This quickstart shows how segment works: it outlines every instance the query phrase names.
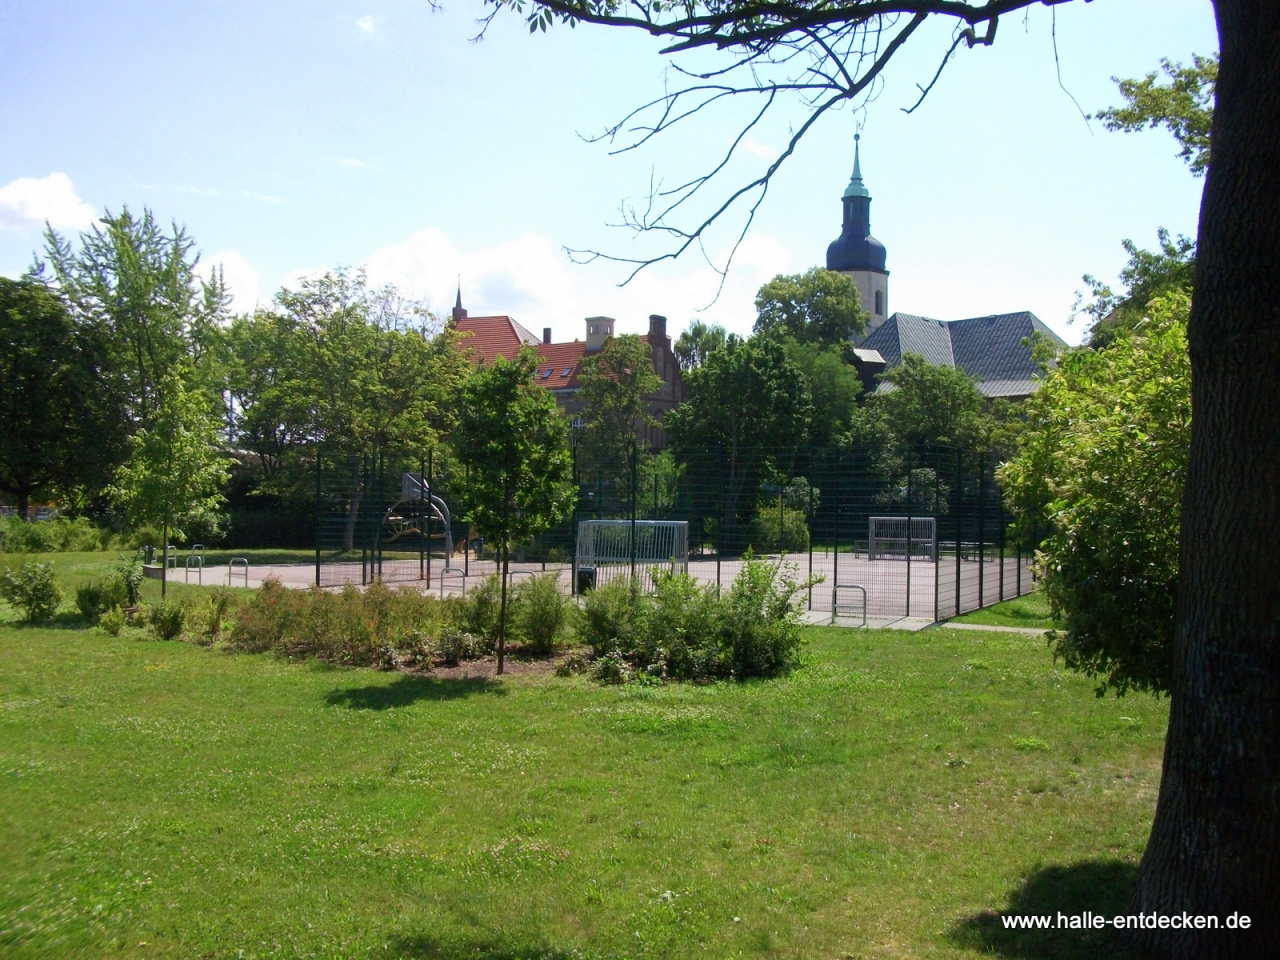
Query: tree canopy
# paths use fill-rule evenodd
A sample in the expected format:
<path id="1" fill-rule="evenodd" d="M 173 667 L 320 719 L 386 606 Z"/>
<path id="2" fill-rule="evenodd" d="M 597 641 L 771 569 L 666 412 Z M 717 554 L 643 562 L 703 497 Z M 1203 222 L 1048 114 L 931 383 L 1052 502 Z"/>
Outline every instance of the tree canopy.
<path id="1" fill-rule="evenodd" d="M 754 329 L 757 333 L 785 333 L 800 343 L 816 343 L 823 346 L 844 345 L 854 336 L 864 332 L 868 317 L 861 307 L 858 290 L 852 279 L 838 272 L 815 267 L 803 274 L 775 277 L 760 288 L 755 301 L 757 316 Z"/>
<path id="2" fill-rule="evenodd" d="M 1140 79 L 1113 79 L 1125 101 L 1123 106 L 1103 109 L 1094 115 L 1111 131 L 1133 131 L 1165 126 L 1181 147 L 1180 156 L 1198 177 L 1207 171 L 1210 161 L 1210 135 L 1212 126 L 1214 94 L 1219 64 L 1217 55 L 1203 56 L 1195 55 L 1190 66 L 1161 59 L 1161 71 L 1168 79 L 1168 83 L 1160 83 L 1155 70 Z"/>
<path id="3" fill-rule="evenodd" d="M 658 423 L 650 411 L 649 397 L 663 384 L 655 370 L 650 347 L 637 334 L 610 337 L 600 351 L 587 357 L 578 375 L 579 389 L 577 397 L 582 403 L 583 433 L 578 452 L 593 463 L 616 465 L 626 462 L 644 427 Z"/>

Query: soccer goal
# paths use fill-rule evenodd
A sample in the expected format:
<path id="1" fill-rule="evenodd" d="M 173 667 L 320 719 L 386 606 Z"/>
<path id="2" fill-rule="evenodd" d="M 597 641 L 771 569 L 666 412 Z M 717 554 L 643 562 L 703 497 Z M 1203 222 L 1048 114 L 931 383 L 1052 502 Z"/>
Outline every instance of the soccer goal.
<path id="1" fill-rule="evenodd" d="M 869 517 L 868 560 L 898 560 L 915 559 L 937 561 L 937 540 L 936 517 L 881 516 Z"/>
<path id="2" fill-rule="evenodd" d="M 581 520 L 578 525 L 578 535 L 573 577 L 576 590 L 602 584 L 611 579 L 630 576 L 633 568 L 637 577 L 646 589 L 652 587 L 652 574 L 660 568 L 685 574 L 688 570 L 688 521 L 624 520 Z"/>

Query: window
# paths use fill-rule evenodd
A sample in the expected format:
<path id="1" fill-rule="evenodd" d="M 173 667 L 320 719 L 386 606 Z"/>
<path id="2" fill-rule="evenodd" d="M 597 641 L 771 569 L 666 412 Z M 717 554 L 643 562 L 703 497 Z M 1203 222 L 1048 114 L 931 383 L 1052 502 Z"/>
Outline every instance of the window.
<path id="1" fill-rule="evenodd" d="M 875 313 L 878 315 L 882 315 L 884 311 L 883 308 L 883 291 L 876 290 L 874 298 L 875 304 Z"/>
<path id="2" fill-rule="evenodd" d="M 592 325 L 589 329 L 590 334 L 595 335 L 598 331 L 597 325 Z"/>
<path id="3" fill-rule="evenodd" d="M 568 367 L 563 370 L 561 377 L 568 377 L 572 371 L 572 367 Z"/>
<path id="4" fill-rule="evenodd" d="M 543 379 L 549 378 L 553 372 L 553 368 L 547 368 L 542 374 Z"/>

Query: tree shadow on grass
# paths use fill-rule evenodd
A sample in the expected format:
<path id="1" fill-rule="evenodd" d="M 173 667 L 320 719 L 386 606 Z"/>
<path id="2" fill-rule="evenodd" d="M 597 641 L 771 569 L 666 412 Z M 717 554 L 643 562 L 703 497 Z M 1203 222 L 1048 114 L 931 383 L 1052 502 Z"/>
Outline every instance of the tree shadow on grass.
<path id="1" fill-rule="evenodd" d="M 502 943 L 486 940 L 445 940 L 429 935 L 393 937 L 388 946 L 390 956 L 407 960 L 501 960 L 584 960 L 581 952 L 564 950 L 541 945 Z"/>
<path id="2" fill-rule="evenodd" d="M 1111 918 L 1124 913 L 1137 885 L 1138 865 L 1120 860 L 1082 861 L 1065 866 L 1051 866 L 1033 872 L 1009 895 L 1007 907 L 1000 911 L 986 911 L 959 921 L 946 932 L 952 943 L 989 955 L 1033 960 L 1126 960 L 1133 956 L 1124 942 L 1123 933 L 1108 926 L 1102 929 L 1007 929 L 1003 918 L 1018 916 L 1049 916 L 1055 925 L 1058 913 L 1070 918 L 1085 913 Z"/>
<path id="3" fill-rule="evenodd" d="M 343 706 L 349 709 L 368 710 L 383 710 L 411 705 L 419 701 L 440 701 L 456 699 L 478 694 L 505 695 L 505 690 L 499 682 L 483 677 L 448 679 L 425 676 L 402 675 L 389 684 L 331 690 L 326 696 L 326 702 L 331 706 Z"/>

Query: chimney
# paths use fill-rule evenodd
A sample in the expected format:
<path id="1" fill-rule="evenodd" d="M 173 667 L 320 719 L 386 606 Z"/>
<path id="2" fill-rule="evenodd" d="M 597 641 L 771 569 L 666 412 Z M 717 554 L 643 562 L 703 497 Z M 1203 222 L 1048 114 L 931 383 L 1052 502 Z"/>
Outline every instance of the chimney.
<path id="1" fill-rule="evenodd" d="M 601 316 L 586 318 L 586 352 L 592 352 L 601 349 L 606 339 L 613 335 L 615 320 L 612 318 Z"/>
<path id="2" fill-rule="evenodd" d="M 543 331 L 542 344 L 551 344 L 552 330 L 550 327 L 544 327 Z"/>
<path id="3" fill-rule="evenodd" d="M 666 339 L 666 317 L 661 315 L 649 315 L 650 326 L 649 331 L 649 336 L 654 343 L 652 345 L 656 346 Z"/>

